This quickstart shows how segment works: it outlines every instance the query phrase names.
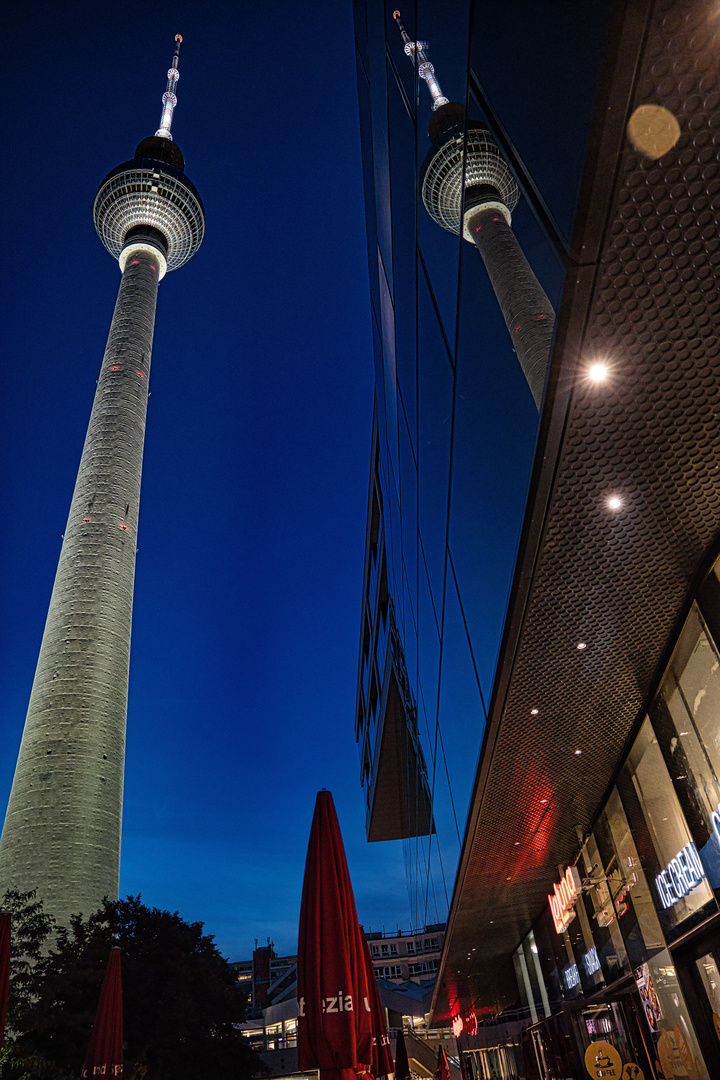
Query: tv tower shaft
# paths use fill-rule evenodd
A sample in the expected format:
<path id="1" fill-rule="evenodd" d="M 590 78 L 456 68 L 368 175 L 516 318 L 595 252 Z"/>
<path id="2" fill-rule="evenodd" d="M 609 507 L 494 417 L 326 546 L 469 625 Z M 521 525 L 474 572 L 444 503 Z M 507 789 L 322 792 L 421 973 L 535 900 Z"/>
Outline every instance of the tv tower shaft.
<path id="1" fill-rule="evenodd" d="M 540 410 L 544 389 L 548 361 L 554 333 L 555 313 L 551 303 L 530 266 L 506 217 L 495 208 L 480 205 L 474 210 L 466 210 L 464 221 L 464 235 L 470 234 L 483 261 L 519 361 L 536 405 Z"/>
<path id="2" fill-rule="evenodd" d="M 106 347 L 57 570 L 0 847 L 0 882 L 2 889 L 35 890 L 61 925 L 69 925 L 70 914 L 80 911 L 87 915 L 100 906 L 104 896 L 118 896 L 121 817 L 131 623 L 139 501 L 151 355 L 161 253 L 136 244 L 126 263 Z"/>
<path id="3" fill-rule="evenodd" d="M 101 183 L 93 209 L 96 231 L 107 250 L 119 261 L 122 277 L 100 373 L 56 575 L 0 845 L 0 889 L 34 890 L 60 925 L 69 926 L 72 913 L 92 914 L 104 900 L 118 895 L 125 741 L 132 611 L 141 476 L 153 335 L 159 280 L 192 258 L 203 240 L 205 220 L 201 198 L 185 174 L 183 154 L 169 138 L 169 124 L 162 134 L 141 140 L 133 159 L 115 167 Z M 171 72 L 177 68 L 178 34 Z"/>

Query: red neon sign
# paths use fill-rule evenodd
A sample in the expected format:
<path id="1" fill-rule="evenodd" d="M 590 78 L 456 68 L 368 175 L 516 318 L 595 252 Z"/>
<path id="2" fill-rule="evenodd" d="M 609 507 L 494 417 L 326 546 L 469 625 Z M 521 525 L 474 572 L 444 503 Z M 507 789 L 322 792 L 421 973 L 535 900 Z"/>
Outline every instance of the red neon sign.
<path id="1" fill-rule="evenodd" d="M 553 896 L 548 895 L 554 925 L 557 933 L 563 933 L 575 917 L 574 906 L 582 890 L 581 879 L 575 866 L 569 866 L 559 885 L 555 883 Z"/>

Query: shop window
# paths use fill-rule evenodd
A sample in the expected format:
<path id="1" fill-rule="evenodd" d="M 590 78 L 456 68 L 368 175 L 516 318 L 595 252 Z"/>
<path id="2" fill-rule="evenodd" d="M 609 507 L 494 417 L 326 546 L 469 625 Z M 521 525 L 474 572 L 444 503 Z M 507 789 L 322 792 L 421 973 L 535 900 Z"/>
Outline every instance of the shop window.
<path id="1" fill-rule="evenodd" d="M 665 942 L 649 885 L 641 865 L 639 856 L 619 794 L 615 788 L 600 819 L 599 828 L 604 828 L 613 847 L 615 856 L 614 866 L 618 871 L 614 899 L 616 918 L 633 968 L 645 960 L 648 952 L 655 952 L 665 948 Z"/>
<path id="2" fill-rule="evenodd" d="M 584 907 L 592 933 L 581 938 L 579 931 L 574 934 L 574 949 L 585 969 L 584 957 L 594 945 L 603 975 L 608 983 L 612 983 L 630 970 L 630 963 L 621 931 L 618 923 L 614 897 L 618 895 L 620 887 L 616 853 L 600 826 L 589 838 L 582 851 L 583 881 L 586 886 L 583 896 Z M 586 978 L 585 983 L 590 993 L 599 980 L 594 973 Z M 583 956 L 577 954 L 581 947 Z M 574 930 L 571 924 L 570 933 Z"/>
<path id="3" fill-rule="evenodd" d="M 714 897 L 676 794 L 651 722 L 645 720 L 619 778 L 618 785 L 623 805 L 660 919 L 666 937 L 693 915 L 698 915 Z"/>
<path id="4" fill-rule="evenodd" d="M 714 888 L 720 888 L 720 723 L 720 656 L 696 605 L 694 605 L 674 653 L 659 694 L 650 711 L 654 729 L 676 792 L 680 801 L 708 880 Z"/>

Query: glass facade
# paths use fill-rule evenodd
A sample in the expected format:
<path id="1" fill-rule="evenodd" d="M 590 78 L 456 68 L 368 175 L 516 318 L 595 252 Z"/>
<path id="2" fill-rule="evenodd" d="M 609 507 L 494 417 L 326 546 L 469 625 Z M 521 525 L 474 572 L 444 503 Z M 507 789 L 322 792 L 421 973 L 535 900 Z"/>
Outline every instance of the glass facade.
<path id="1" fill-rule="evenodd" d="M 356 41 L 375 354 L 378 461 L 389 595 L 403 648 L 410 689 L 417 706 L 417 730 L 432 792 L 436 831 L 407 854 L 416 874 L 417 922 L 444 917 L 485 723 L 486 703 L 492 687 L 535 443 L 538 415 L 482 261 L 473 245 L 439 227 L 427 214 L 418 191 L 418 176 L 429 149 L 430 96 L 405 50 L 389 2 L 355 3 Z M 571 28 L 579 49 L 573 65 L 582 68 L 582 92 L 565 96 L 562 85 L 540 78 L 533 106 L 544 132 L 513 131 L 528 104 L 527 95 L 507 86 L 507 69 L 496 50 L 506 48 L 502 29 L 465 0 L 442 5 L 421 0 L 401 12 L 410 39 L 424 39 L 444 95 L 466 107 L 467 123 L 488 129 L 507 155 L 525 197 L 513 213 L 512 228 L 545 292 L 557 307 L 568 264 L 568 238 L 575 208 L 592 96 L 601 54 L 598 33 L 610 4 L 597 4 L 586 30 L 570 2 L 559 0 L 551 23 Z M 377 709 L 378 694 L 371 697 L 370 653 L 365 653 L 356 723 L 366 794 L 382 735 L 382 717 L 375 747 L 362 735 Z M 570 148 L 559 169 L 556 152 L 559 139 Z M 562 113 L 552 120 L 549 106 L 562 97 Z M 530 48 L 531 36 L 519 35 L 514 47 Z M 552 38 L 553 27 L 544 25 L 543 36 Z M 539 21 L 528 2 L 533 27 Z"/>

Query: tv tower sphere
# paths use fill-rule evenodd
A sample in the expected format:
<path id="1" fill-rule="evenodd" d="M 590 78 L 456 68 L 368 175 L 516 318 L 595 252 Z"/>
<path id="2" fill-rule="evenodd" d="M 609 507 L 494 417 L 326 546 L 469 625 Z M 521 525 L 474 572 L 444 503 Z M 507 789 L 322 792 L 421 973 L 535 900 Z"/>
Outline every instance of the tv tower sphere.
<path id="1" fill-rule="evenodd" d="M 511 224 L 511 214 L 519 200 L 519 189 L 504 158 L 488 132 L 483 129 L 469 129 L 466 135 L 462 121 L 444 129 L 432 146 L 421 167 L 420 176 L 420 189 L 423 202 L 428 213 L 438 225 L 456 234 L 462 230 L 465 239 L 475 242 L 463 219 L 465 196 L 469 188 L 482 189 L 484 207 L 500 210 L 507 224 Z M 431 120 L 439 119 L 436 114 Z"/>
<path id="2" fill-rule="evenodd" d="M 139 144 L 134 159 L 115 168 L 102 182 L 94 203 L 94 223 L 104 245 L 119 262 L 122 275 L 66 526 L 0 844 L 0 896 L 6 889 L 33 890 L 62 927 L 74 913 L 92 914 L 105 898 L 118 896 L 125 742 L 133 594 L 143 451 L 158 284 L 166 272 L 182 265 L 197 251 L 204 234 L 204 210 L 198 193 L 184 174 L 184 159 L 170 132 L 179 74 L 177 68 L 181 38 L 178 34 L 165 93 L 160 130 Z"/>
<path id="3" fill-rule="evenodd" d="M 165 139 L 155 136 L 144 140 L 138 145 L 135 158 L 114 168 L 102 182 L 96 196 L 93 211 L 95 227 L 102 242 L 111 255 L 119 260 L 122 271 L 135 242 L 136 230 L 154 230 L 162 236 L 163 246 L 160 276 L 183 265 L 196 253 L 203 239 L 205 223 L 203 207 L 198 191 L 174 162 L 183 161 L 179 148 Z"/>

